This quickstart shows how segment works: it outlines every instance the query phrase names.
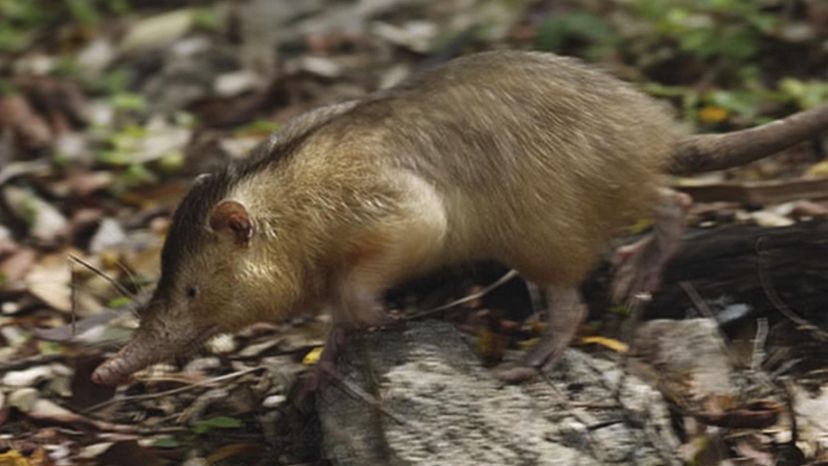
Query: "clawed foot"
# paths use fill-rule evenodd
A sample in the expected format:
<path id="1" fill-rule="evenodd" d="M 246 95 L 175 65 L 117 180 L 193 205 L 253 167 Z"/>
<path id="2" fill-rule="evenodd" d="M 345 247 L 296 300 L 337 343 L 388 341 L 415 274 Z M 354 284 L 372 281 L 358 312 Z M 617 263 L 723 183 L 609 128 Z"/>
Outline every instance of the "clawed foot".
<path id="1" fill-rule="evenodd" d="M 503 364 L 494 369 L 494 374 L 496 378 L 502 382 L 509 384 L 519 384 L 531 379 L 541 373 L 537 368 L 523 365 L 517 365 Z"/>
<path id="2" fill-rule="evenodd" d="M 494 369 L 494 376 L 505 383 L 514 384 L 522 383 L 538 375 L 552 371 L 559 361 L 569 342 L 568 340 L 560 341 L 561 335 L 555 335 L 547 332 L 536 346 L 532 348 L 529 352 L 519 364 L 507 363 L 501 365 Z"/>
<path id="3" fill-rule="evenodd" d="M 580 325 L 585 321 L 587 314 L 587 308 L 583 303 L 576 287 L 549 287 L 547 290 L 552 308 L 548 312 L 548 328 L 538 344 L 529 351 L 520 365 L 503 365 L 494 371 L 497 378 L 506 383 L 521 383 L 541 373 L 545 373 L 553 370 L 574 337 Z"/>
<path id="4" fill-rule="evenodd" d="M 300 374 L 293 390 L 293 399 L 300 405 L 311 396 L 324 389 L 330 385 L 332 381 L 336 380 L 338 377 L 335 366 L 331 361 L 320 361 L 317 364 Z"/>

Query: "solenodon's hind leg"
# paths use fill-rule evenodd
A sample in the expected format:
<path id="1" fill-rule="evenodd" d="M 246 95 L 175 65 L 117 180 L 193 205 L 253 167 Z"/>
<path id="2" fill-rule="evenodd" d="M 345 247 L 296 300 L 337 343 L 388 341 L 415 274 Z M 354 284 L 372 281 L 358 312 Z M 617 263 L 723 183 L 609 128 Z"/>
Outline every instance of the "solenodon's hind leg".
<path id="1" fill-rule="evenodd" d="M 621 247 L 616 251 L 614 261 L 614 275 L 611 287 L 611 295 L 614 301 L 634 306 L 646 299 L 659 288 L 664 267 L 679 249 L 685 228 L 685 216 L 692 203 L 690 196 L 663 187 L 660 194 L 655 210 L 653 232 L 635 243 Z"/>
<path id="2" fill-rule="evenodd" d="M 547 312 L 547 318 L 548 326 L 539 343 L 531 349 L 520 366 L 505 368 L 496 370 L 496 376 L 505 382 L 516 383 L 526 380 L 542 372 L 550 371 L 554 366 L 573 339 L 580 325 L 585 321 L 587 314 L 587 306 L 583 303 L 579 290 L 575 287 L 560 287 L 550 286 L 546 290 L 550 308 Z"/>

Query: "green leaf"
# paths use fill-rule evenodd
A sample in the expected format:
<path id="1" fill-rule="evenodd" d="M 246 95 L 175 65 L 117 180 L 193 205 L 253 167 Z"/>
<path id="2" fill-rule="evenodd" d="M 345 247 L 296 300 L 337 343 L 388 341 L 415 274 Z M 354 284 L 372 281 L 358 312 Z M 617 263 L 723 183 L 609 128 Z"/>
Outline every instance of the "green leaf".
<path id="1" fill-rule="evenodd" d="M 130 187 L 146 184 L 155 183 L 158 181 L 158 177 L 154 173 L 149 170 L 142 164 L 131 164 L 121 175 L 119 179 L 125 186 Z"/>
<path id="2" fill-rule="evenodd" d="M 217 31 L 221 25 L 221 19 L 216 8 L 205 8 L 197 8 L 193 13 L 193 22 L 196 27 L 208 31 Z"/>
<path id="3" fill-rule="evenodd" d="M 97 82 L 94 83 L 96 87 L 107 94 L 122 95 L 126 94 L 126 90 L 131 78 L 130 72 L 124 68 L 116 68 L 109 72 Z"/>
<path id="4" fill-rule="evenodd" d="M 107 305 L 111 308 L 119 308 L 127 305 L 131 303 L 131 298 L 124 296 L 120 296 L 110 300 Z"/>
<path id="5" fill-rule="evenodd" d="M 173 173 L 181 169 L 185 162 L 185 157 L 183 153 L 179 151 L 173 151 L 162 156 L 158 161 L 158 168 L 165 173 Z"/>
<path id="6" fill-rule="evenodd" d="M 595 15 L 584 12 L 574 12 L 545 20 L 538 28 L 536 40 L 536 47 L 541 50 L 554 51 L 562 48 L 568 40 L 575 39 L 594 44 L 605 43 L 614 39 L 613 33 L 603 19 Z"/>
<path id="7" fill-rule="evenodd" d="M 243 424 L 240 420 L 225 416 L 219 416 L 198 421 L 194 425 L 192 430 L 198 434 L 203 434 L 215 429 L 229 429 L 241 427 Z"/>
<path id="8" fill-rule="evenodd" d="M 107 4 L 109 10 L 118 15 L 123 15 L 129 12 L 131 8 L 127 0 L 108 0 Z"/>
<path id="9" fill-rule="evenodd" d="M 152 446 L 159 448 L 177 448 L 181 446 L 181 443 L 175 438 L 171 436 L 166 436 L 168 437 L 163 437 L 159 438 L 152 442 Z"/>
<path id="10" fill-rule="evenodd" d="M 80 23 L 86 25 L 95 25 L 99 23 L 100 17 L 93 2 L 89 0 L 66 0 L 66 4 L 72 16 Z"/>
<path id="11" fill-rule="evenodd" d="M 139 94 L 124 92 L 113 96 L 111 100 L 113 107 L 120 110 L 142 110 L 146 108 L 147 104 L 143 96 Z"/>

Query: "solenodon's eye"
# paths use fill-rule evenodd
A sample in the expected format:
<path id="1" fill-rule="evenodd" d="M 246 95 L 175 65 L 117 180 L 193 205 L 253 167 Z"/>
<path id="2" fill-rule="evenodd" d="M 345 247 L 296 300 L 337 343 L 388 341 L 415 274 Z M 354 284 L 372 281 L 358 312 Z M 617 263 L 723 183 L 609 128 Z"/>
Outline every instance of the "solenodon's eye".
<path id="1" fill-rule="evenodd" d="M 198 291 L 196 287 L 192 286 L 191 286 L 186 289 L 186 295 L 189 299 L 193 299 L 197 297 Z"/>

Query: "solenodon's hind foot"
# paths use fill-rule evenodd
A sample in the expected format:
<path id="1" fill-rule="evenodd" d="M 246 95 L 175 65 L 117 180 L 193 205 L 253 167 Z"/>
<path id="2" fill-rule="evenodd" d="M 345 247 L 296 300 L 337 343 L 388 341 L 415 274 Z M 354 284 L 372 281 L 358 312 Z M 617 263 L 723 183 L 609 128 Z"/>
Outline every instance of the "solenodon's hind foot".
<path id="1" fill-rule="evenodd" d="M 521 383 L 539 374 L 551 371 L 559 360 L 574 337 L 581 324 L 585 321 L 587 314 L 587 307 L 583 302 L 577 288 L 571 287 L 548 287 L 547 292 L 550 309 L 547 316 L 548 326 L 540 342 L 531 349 L 520 365 L 503 365 L 495 369 L 495 376 L 502 381 L 508 383 Z"/>
<path id="2" fill-rule="evenodd" d="M 630 307 L 648 299 L 659 288 L 664 267 L 680 248 L 680 244 L 685 228 L 685 216 L 693 201 L 688 195 L 667 189 L 663 189 L 655 211 L 654 232 L 632 244 L 623 246 L 616 251 L 614 259 L 614 274 L 611 286 L 611 296 L 614 302 L 623 303 Z"/>
<path id="3" fill-rule="evenodd" d="M 321 391 L 330 385 L 332 381 L 338 377 L 335 366 L 327 362 L 320 361 L 313 366 L 301 373 L 294 387 L 292 397 L 298 404 L 302 404 L 308 397 Z"/>

